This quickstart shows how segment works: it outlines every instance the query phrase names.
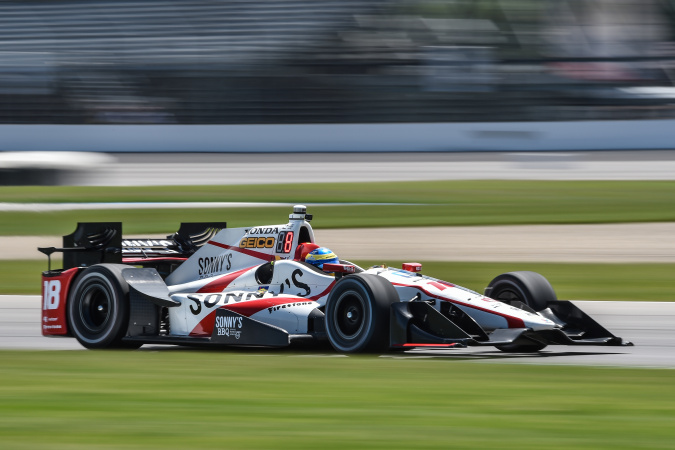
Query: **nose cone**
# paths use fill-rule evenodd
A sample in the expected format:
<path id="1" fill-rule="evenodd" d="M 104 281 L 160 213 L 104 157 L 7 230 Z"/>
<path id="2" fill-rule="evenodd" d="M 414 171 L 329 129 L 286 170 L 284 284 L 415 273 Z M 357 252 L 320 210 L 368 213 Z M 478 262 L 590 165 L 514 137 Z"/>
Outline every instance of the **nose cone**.
<path id="1" fill-rule="evenodd" d="M 552 321 L 544 317 L 537 314 L 528 314 L 528 318 L 523 318 L 523 321 L 526 327 L 536 331 L 553 329 L 556 328 L 556 324 Z"/>
<path id="2" fill-rule="evenodd" d="M 507 314 L 520 321 L 522 321 L 522 327 L 529 328 L 535 331 L 548 330 L 558 328 L 558 325 L 553 321 L 538 313 L 528 311 L 511 305 L 505 304 Z"/>

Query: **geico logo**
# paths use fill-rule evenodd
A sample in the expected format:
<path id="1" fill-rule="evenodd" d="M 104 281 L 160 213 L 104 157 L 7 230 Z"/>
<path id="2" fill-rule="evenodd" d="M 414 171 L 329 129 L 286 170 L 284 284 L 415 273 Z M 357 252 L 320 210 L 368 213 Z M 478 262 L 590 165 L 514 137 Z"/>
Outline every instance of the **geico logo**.
<path id="1" fill-rule="evenodd" d="M 240 244 L 240 248 L 275 248 L 275 237 L 248 237 L 250 238 L 245 238 L 241 240 Z"/>

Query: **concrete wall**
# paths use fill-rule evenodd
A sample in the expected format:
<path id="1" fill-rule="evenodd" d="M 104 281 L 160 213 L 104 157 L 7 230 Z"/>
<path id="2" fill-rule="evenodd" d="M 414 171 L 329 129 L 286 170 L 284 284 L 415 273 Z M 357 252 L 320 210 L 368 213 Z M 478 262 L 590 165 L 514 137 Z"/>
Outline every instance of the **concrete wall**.
<path id="1" fill-rule="evenodd" d="M 631 121 L 529 122 L 519 123 L 354 124 L 282 125 L 0 125 L 0 151 L 81 151 L 104 152 L 368 152 L 395 151 L 548 151 L 650 149 L 675 149 L 675 120 L 637 120 Z"/>

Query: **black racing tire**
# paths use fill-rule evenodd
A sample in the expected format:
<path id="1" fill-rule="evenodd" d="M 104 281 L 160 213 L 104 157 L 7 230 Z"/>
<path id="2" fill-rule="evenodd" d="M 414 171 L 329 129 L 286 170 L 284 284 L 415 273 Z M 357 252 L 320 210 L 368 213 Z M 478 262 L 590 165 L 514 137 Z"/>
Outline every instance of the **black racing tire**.
<path id="1" fill-rule="evenodd" d="M 344 277 L 337 282 L 328 297 L 325 308 L 325 320 L 327 336 L 330 343 L 336 351 L 346 353 L 380 353 L 386 351 L 389 347 L 390 340 L 389 329 L 391 304 L 400 301 L 395 289 L 389 281 L 379 276 L 368 274 L 355 274 Z"/>
<path id="2" fill-rule="evenodd" d="M 503 274 L 498 276 L 491 281 L 485 292 L 490 298 L 510 304 L 517 301 L 521 302 L 537 312 L 546 308 L 549 301 L 556 301 L 557 297 L 553 288 L 546 278 L 539 273 L 528 271 L 517 271 Z M 509 353 L 533 353 L 541 350 L 548 345 L 525 337 L 508 344 L 494 346 L 499 350 Z"/>
<path id="3" fill-rule="evenodd" d="M 535 311 L 540 311 L 546 309 L 548 302 L 557 300 L 556 294 L 553 288 L 547 279 L 539 273 L 528 271 L 517 271 L 503 274 L 498 276 L 491 281 L 485 291 L 486 296 L 510 304 L 516 301 L 522 302 Z"/>
<path id="4" fill-rule="evenodd" d="M 70 292 L 67 309 L 68 321 L 72 333 L 83 346 L 90 349 L 125 348 L 138 348 L 139 344 L 121 342 L 127 330 L 129 318 L 129 287 L 122 275 L 122 270 L 130 266 L 118 264 L 97 264 L 87 268 L 77 278 Z"/>

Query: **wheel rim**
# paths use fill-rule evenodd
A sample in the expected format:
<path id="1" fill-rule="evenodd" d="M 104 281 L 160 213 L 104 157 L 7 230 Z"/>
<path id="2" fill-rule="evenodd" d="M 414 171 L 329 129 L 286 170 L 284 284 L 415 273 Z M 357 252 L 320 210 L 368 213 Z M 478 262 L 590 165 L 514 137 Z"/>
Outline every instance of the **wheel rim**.
<path id="1" fill-rule="evenodd" d="M 110 319 L 113 305 L 109 291 L 102 286 L 97 284 L 92 284 L 86 288 L 82 294 L 79 306 L 79 315 L 82 323 L 91 333 L 98 333 L 105 329 Z"/>
<path id="2" fill-rule="evenodd" d="M 335 306 L 335 313 L 333 319 L 336 331 L 340 338 L 347 340 L 351 340 L 358 336 L 364 328 L 366 312 L 366 307 L 365 300 L 356 292 L 351 290 L 343 293 L 337 300 Z"/>

